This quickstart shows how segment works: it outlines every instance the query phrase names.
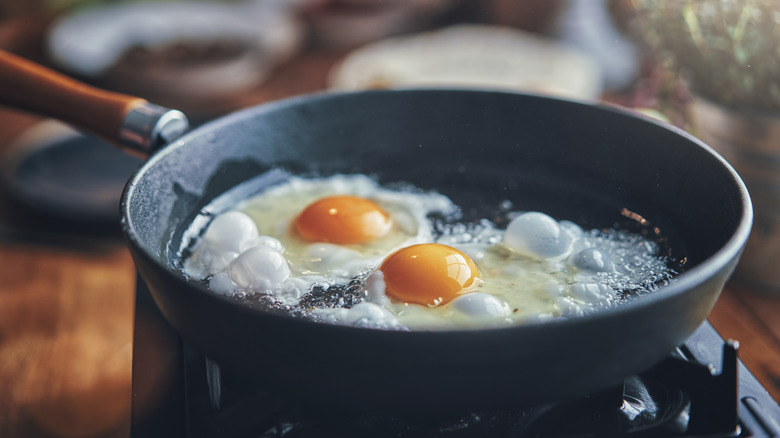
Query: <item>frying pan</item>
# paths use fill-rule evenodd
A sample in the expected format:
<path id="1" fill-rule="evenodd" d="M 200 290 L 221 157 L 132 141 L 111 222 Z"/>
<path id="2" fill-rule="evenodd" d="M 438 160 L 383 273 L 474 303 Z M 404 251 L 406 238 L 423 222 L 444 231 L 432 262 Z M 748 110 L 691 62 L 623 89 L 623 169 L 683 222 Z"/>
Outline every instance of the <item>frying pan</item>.
<path id="1" fill-rule="evenodd" d="M 735 171 L 706 145 L 683 131 L 619 108 L 517 93 L 452 89 L 417 89 L 307 95 L 245 109 L 188 132 L 153 154 L 127 184 L 121 203 L 122 227 L 136 266 L 163 314 L 184 339 L 218 363 L 224 372 L 240 376 L 246 384 L 341 409 L 393 409 L 411 411 L 443 411 L 538 403 L 578 396 L 621 383 L 623 378 L 651 367 L 686 339 L 707 316 L 737 262 L 751 227 L 752 211 L 748 193 Z M 292 174 L 325 176 L 340 173 L 366 173 L 384 184 L 403 182 L 446 194 L 463 207 L 465 217 L 478 217 L 503 200 L 510 200 L 518 210 L 537 210 L 590 227 L 632 227 L 668 237 L 668 248 L 686 267 L 672 283 L 608 309 L 580 317 L 499 329 L 402 332 L 321 324 L 217 296 L 179 274 L 177 262 L 185 227 L 197 217 L 229 208 L 231 201 L 261 189 L 282 171 Z M 68 99 L 79 111 L 103 117 L 81 116 L 73 121 L 115 140 L 126 125 L 125 114 L 147 107 L 147 102 L 92 90 L 85 100 L 82 86 L 57 77 L 71 89 L 54 100 Z M 12 87 L 51 85 L 50 74 L 32 78 L 38 68 L 27 64 L 23 79 Z M 14 101 L 5 90 L 2 101 L 37 111 L 30 89 Z M 10 84 L 20 61 L 3 54 L 3 83 Z M 181 129 L 181 117 L 155 110 L 169 128 Z M 143 148 L 154 149 L 150 136 L 125 135 Z"/>

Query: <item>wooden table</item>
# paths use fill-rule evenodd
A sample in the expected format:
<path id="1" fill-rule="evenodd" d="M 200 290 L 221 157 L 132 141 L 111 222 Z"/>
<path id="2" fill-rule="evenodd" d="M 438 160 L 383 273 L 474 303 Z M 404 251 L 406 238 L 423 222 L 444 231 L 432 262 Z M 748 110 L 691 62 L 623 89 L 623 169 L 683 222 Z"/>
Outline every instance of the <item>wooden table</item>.
<path id="1" fill-rule="evenodd" d="M 0 436 L 7 437 L 119 437 L 128 435 L 131 392 L 132 331 L 135 275 L 131 259 L 117 230 L 95 234 L 85 230 L 63 229 L 50 219 L 21 210 L 6 197 L 0 199 Z M 780 397 L 780 299 L 760 295 L 743 286 L 729 284 L 709 318 L 722 337 L 740 340 L 740 357 L 777 401 Z M 257 90 L 240 98 L 235 105 L 243 106 L 324 89 L 325 73 L 340 57 L 336 54 L 312 54 L 283 66 L 278 73 Z M 8 141 L 36 122 L 36 118 L 4 110 L 0 112 L 0 153 Z"/>

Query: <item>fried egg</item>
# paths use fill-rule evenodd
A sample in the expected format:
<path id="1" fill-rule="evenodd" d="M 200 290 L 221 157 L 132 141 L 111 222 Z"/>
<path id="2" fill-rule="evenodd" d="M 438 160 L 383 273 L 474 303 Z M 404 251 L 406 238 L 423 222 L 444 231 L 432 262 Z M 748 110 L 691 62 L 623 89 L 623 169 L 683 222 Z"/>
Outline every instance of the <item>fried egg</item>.
<path id="1" fill-rule="evenodd" d="M 628 291 L 649 290 L 660 282 L 670 281 L 674 273 L 654 243 L 636 234 L 613 230 L 585 230 L 570 221 L 559 221 L 541 212 L 514 212 L 505 230 L 486 220 L 467 224 L 456 221 L 458 209 L 446 196 L 409 189 L 393 190 L 381 187 L 365 175 L 338 175 L 326 178 L 308 179 L 294 177 L 215 217 L 184 263 L 184 272 L 192 278 L 207 280 L 213 293 L 237 296 L 263 294 L 318 321 L 379 329 L 416 330 L 498 327 L 526 322 L 575 317 L 617 304 Z M 336 290 L 328 305 L 312 305 L 311 296 Z M 435 225 L 429 217 L 433 212 L 451 220 Z"/>
<path id="2" fill-rule="evenodd" d="M 287 304 L 293 305 L 315 285 L 322 288 L 346 282 L 375 267 L 387 254 L 406 246 L 431 240 L 433 235 L 432 224 L 426 217 L 434 212 L 446 215 L 453 214 L 458 208 L 446 197 L 436 193 L 425 193 L 414 190 L 391 190 L 383 188 L 366 175 L 338 175 L 326 178 L 307 179 L 295 177 L 237 205 L 235 209 L 215 217 L 184 264 L 184 273 L 195 279 L 208 279 L 212 292 L 234 295 L 264 293 L 273 295 Z M 282 266 L 278 262 L 281 256 L 287 262 Z"/>
<path id="3" fill-rule="evenodd" d="M 527 322 L 576 317 L 616 305 L 628 291 L 647 291 L 672 278 L 673 272 L 655 244 L 638 235 L 615 230 L 585 230 L 570 221 L 558 221 L 541 212 L 518 212 L 504 231 L 485 220 L 473 225 L 454 224 L 445 229 L 435 242 L 416 245 L 390 254 L 365 280 L 366 301 L 386 311 L 372 313 L 377 327 L 399 326 L 423 330 L 499 327 Z M 349 320 L 349 311 L 342 309 L 321 309 L 316 313 L 334 322 Z M 360 326 L 372 326 L 368 315 L 361 315 Z"/>

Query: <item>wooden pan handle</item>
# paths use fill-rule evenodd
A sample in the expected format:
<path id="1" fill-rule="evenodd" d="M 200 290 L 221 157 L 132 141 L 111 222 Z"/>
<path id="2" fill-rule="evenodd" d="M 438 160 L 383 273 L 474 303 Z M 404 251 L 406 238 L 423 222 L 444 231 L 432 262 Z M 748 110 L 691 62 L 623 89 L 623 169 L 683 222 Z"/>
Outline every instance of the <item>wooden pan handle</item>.
<path id="1" fill-rule="evenodd" d="M 187 118 L 180 112 L 156 106 L 141 98 L 94 88 L 8 52 L 0 50 L 0 104 L 14 108 L 57 119 L 97 135 L 111 142 L 121 144 L 144 153 L 148 153 L 177 137 L 188 128 Z"/>

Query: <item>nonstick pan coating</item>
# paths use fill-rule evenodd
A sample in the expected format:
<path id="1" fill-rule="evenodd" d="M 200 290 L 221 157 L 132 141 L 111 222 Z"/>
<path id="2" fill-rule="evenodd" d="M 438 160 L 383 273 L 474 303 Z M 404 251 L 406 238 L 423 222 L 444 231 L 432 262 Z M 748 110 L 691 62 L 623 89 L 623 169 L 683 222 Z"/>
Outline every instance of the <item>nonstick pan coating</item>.
<path id="1" fill-rule="evenodd" d="M 748 194 L 736 173 L 708 147 L 682 131 L 615 108 L 513 93 L 457 90 L 408 90 L 313 95 L 259 106 L 226 117 L 195 130 L 151 157 L 127 186 L 122 203 L 123 226 L 137 266 L 165 317 L 191 344 L 221 365 L 224 372 L 240 374 L 248 384 L 345 409 L 453 410 L 545 402 L 580 395 L 619 383 L 624 377 L 651 367 L 691 334 L 706 317 L 736 263 L 749 231 L 752 215 Z M 320 324 L 245 306 L 186 281 L 176 269 L 184 228 L 213 200 L 233 187 L 274 169 L 284 169 L 296 174 L 324 176 L 339 173 L 366 173 L 383 183 L 404 182 L 447 194 L 468 213 L 480 214 L 507 198 L 520 210 L 537 210 L 590 227 L 631 226 L 639 215 L 669 238 L 676 255 L 687 258 L 686 271 L 672 284 L 611 309 L 584 317 L 501 329 L 434 332 L 396 332 Z"/>

